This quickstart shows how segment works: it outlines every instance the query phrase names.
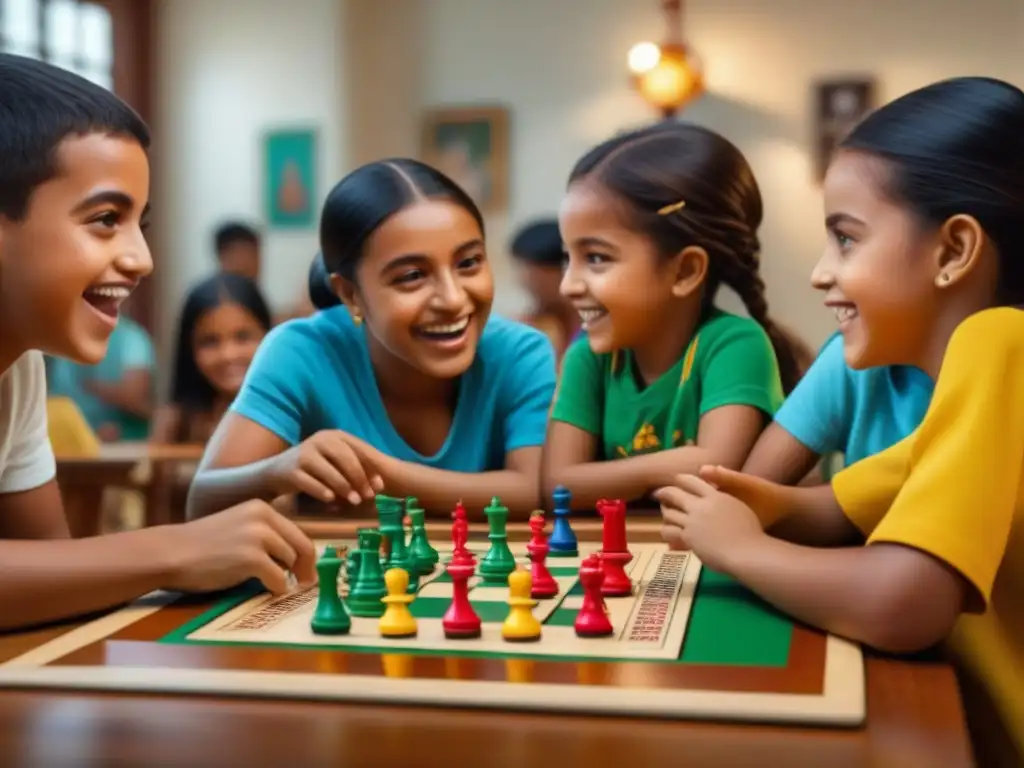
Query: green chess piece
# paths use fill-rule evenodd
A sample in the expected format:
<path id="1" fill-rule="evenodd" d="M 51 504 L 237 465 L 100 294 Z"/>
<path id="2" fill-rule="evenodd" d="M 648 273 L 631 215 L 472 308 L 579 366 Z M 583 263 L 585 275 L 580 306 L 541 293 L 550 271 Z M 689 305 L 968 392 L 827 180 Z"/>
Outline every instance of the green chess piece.
<path id="1" fill-rule="evenodd" d="M 490 505 L 484 510 L 489 524 L 489 531 L 488 538 L 492 544 L 480 563 L 479 570 L 483 586 L 508 586 L 508 576 L 516 569 L 516 562 L 507 541 L 506 529 L 508 517 L 508 509 L 501 505 L 498 497 L 493 497 Z"/>
<path id="2" fill-rule="evenodd" d="M 383 570 L 379 557 L 382 535 L 379 529 L 364 528 L 357 531 L 358 573 L 348 593 L 348 608 L 352 615 L 359 617 L 379 617 L 383 615 L 386 606 L 381 600 L 387 593 Z"/>
<path id="3" fill-rule="evenodd" d="M 347 634 L 351 628 L 351 618 L 340 597 L 338 590 L 338 578 L 343 562 L 341 558 L 334 556 L 334 550 L 331 546 L 329 556 L 320 557 L 316 565 L 318 575 L 319 585 L 317 606 L 311 621 L 311 628 L 314 633 L 340 635 Z"/>
<path id="4" fill-rule="evenodd" d="M 358 581 L 362 552 L 357 546 L 348 552 L 345 568 L 345 580 L 350 594 Z"/>
<path id="5" fill-rule="evenodd" d="M 440 555 L 431 545 L 428 539 L 425 523 L 425 511 L 417 506 L 417 500 L 411 497 L 407 500 L 406 513 L 410 519 L 412 528 L 409 549 L 420 576 L 425 576 L 431 574 L 440 559 Z"/>
<path id="6" fill-rule="evenodd" d="M 389 545 L 389 554 L 386 560 L 382 565 L 385 571 L 396 568 L 406 571 L 409 576 L 407 593 L 413 594 L 418 590 L 419 582 L 419 575 L 413 559 L 406 545 L 404 531 L 402 522 L 403 510 L 402 504 L 396 499 L 385 497 L 384 501 L 378 501 L 378 514 L 381 520 L 380 531 L 387 540 Z"/>

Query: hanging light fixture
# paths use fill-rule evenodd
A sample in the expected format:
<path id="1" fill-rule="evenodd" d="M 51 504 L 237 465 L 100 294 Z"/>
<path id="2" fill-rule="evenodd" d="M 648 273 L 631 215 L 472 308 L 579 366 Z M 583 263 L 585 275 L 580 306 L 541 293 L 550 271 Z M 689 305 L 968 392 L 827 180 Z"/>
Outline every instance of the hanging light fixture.
<path id="1" fill-rule="evenodd" d="M 704 90 L 702 66 L 698 58 L 684 40 L 682 29 L 682 0 L 662 0 L 662 9 L 665 16 L 667 31 L 665 40 L 660 44 L 645 42 L 634 45 L 629 52 L 627 62 L 632 75 L 634 85 L 645 100 L 660 111 L 665 118 L 670 118 L 703 94 Z"/>

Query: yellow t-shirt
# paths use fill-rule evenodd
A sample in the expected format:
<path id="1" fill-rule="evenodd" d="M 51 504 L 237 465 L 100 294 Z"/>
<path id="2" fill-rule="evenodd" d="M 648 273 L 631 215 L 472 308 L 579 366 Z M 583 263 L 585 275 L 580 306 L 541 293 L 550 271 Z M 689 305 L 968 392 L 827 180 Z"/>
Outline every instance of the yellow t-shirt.
<path id="1" fill-rule="evenodd" d="M 929 553 L 961 573 L 973 588 L 967 611 L 959 620 L 949 641 L 958 659 L 982 683 L 1020 752 L 1024 754 L 1024 467 L 1024 311 L 1012 307 L 983 310 L 964 321 L 953 334 L 945 354 L 930 407 L 918 429 L 891 449 L 863 460 L 838 473 L 832 484 L 837 500 L 847 516 L 868 538 L 868 543 L 891 541 Z"/>

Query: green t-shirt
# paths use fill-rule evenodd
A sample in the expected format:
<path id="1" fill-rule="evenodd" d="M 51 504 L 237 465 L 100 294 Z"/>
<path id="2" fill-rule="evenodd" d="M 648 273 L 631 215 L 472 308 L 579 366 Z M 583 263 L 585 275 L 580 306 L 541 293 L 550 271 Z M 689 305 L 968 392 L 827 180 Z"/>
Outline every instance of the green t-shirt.
<path id="1" fill-rule="evenodd" d="M 551 417 L 599 436 L 604 459 L 618 458 L 696 443 L 700 418 L 710 410 L 727 405 L 745 405 L 761 409 L 770 419 L 784 400 L 778 364 L 771 342 L 762 327 L 751 319 L 715 310 L 694 336 L 680 360 L 649 387 L 642 387 L 632 354 L 627 349 L 608 354 L 594 354 L 585 338 L 578 339 L 566 352 L 562 364 L 559 386 Z"/>

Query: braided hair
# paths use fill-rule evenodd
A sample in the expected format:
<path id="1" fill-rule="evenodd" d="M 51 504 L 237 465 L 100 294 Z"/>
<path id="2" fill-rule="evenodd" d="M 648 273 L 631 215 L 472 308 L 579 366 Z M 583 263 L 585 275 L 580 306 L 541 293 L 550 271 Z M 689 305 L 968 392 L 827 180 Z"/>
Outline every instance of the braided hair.
<path id="1" fill-rule="evenodd" d="M 775 352 L 785 393 L 790 393 L 802 374 L 797 343 L 771 319 L 760 269 L 760 244 L 757 234 L 763 215 L 762 200 L 754 175 L 742 154 L 733 144 L 710 130 L 687 123 L 670 122 L 619 135 L 590 150 L 576 165 L 570 175 L 570 185 L 585 178 L 593 179 L 628 204 L 636 230 L 645 232 L 666 256 L 677 254 L 688 246 L 699 246 L 708 253 L 708 272 L 702 296 L 702 316 L 711 313 L 719 287 L 724 283 L 739 296 L 751 317 L 766 331 Z"/>

